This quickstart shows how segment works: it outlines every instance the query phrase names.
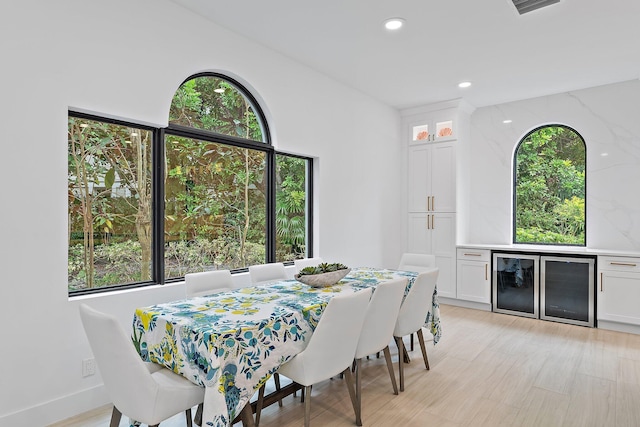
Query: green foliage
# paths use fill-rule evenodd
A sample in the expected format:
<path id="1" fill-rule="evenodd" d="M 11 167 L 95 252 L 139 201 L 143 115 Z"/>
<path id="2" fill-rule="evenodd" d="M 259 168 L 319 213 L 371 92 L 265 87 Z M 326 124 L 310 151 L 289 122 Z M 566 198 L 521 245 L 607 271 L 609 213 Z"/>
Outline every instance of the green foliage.
<path id="1" fill-rule="evenodd" d="M 585 146 L 580 136 L 570 129 L 562 126 L 548 126 L 531 133 L 519 146 L 516 156 L 516 204 L 515 209 L 516 231 L 515 239 L 517 243 L 530 243 L 585 244 L 584 226 L 585 222 Z"/>
<path id="2" fill-rule="evenodd" d="M 322 263 L 315 267 L 311 266 L 301 269 L 298 275 L 300 276 L 321 274 L 345 269 L 349 268 L 345 265 L 340 263 Z"/>

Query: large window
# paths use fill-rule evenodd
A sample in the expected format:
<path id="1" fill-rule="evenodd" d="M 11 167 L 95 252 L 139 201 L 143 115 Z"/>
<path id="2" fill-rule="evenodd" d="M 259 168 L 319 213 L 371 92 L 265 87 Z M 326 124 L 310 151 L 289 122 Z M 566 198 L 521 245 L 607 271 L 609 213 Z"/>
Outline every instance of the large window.
<path id="1" fill-rule="evenodd" d="M 586 188 L 586 146 L 584 140 L 575 130 L 563 125 L 549 125 L 533 130 L 521 140 L 515 153 L 514 170 L 514 243 L 578 245 L 586 246 L 586 208 L 585 204 Z"/>
<path id="2" fill-rule="evenodd" d="M 253 264 L 291 260 L 310 256 L 311 159 L 276 152 L 271 145 L 266 121 L 256 102 L 245 89 L 235 81 L 216 74 L 202 74 L 187 80 L 176 92 L 171 106 L 168 129 L 157 129 L 70 111 L 68 120 L 69 244 L 68 273 L 70 294 L 100 291 L 111 288 L 129 287 L 181 279 L 188 272 L 222 269 L 241 270 Z"/>

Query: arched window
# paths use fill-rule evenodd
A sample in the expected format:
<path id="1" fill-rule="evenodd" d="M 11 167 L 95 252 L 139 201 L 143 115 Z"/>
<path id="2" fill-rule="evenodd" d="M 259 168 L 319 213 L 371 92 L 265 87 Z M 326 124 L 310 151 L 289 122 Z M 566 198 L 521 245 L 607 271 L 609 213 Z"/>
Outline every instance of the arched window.
<path id="1" fill-rule="evenodd" d="M 514 180 L 513 243 L 571 245 L 586 246 L 586 146 L 583 138 L 573 129 L 567 126 L 554 124 L 540 127 L 528 133 L 520 142 L 515 152 L 514 165 Z"/>
<path id="2" fill-rule="evenodd" d="M 215 269 L 240 270 L 253 264 L 290 261 L 312 255 L 311 213 L 313 209 L 311 195 L 312 159 L 278 152 L 272 145 L 265 117 L 251 93 L 233 79 L 215 73 L 205 73 L 188 78 L 176 91 L 169 112 L 169 126 L 164 129 L 72 111 L 68 118 L 69 294 L 99 292 L 109 289 L 155 284 L 179 279 L 187 273 Z"/>

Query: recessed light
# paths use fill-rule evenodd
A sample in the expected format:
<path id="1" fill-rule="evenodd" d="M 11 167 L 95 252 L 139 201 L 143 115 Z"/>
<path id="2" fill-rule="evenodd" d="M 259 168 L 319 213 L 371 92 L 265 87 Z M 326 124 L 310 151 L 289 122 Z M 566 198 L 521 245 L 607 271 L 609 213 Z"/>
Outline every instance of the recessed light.
<path id="1" fill-rule="evenodd" d="M 463 88 L 467 88 L 471 86 L 471 82 L 465 81 L 466 82 L 462 82 L 458 84 L 458 87 Z"/>
<path id="2" fill-rule="evenodd" d="M 512 120 L 511 119 L 507 119 L 502 121 L 504 122 L 502 123 L 507 124 L 512 123 Z"/>
<path id="3" fill-rule="evenodd" d="M 607 152 L 604 152 L 600 154 L 602 155 L 600 156 L 605 157 L 609 155 Z"/>
<path id="4" fill-rule="evenodd" d="M 405 21 L 403 18 L 389 18 L 391 19 L 387 19 L 384 23 L 385 28 L 389 30 L 397 30 L 401 28 L 404 25 Z"/>

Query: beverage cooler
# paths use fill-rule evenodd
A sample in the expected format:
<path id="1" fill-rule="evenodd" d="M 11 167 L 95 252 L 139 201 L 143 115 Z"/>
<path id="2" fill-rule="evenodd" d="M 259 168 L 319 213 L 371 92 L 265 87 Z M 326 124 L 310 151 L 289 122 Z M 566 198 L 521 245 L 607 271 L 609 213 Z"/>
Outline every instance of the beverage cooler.
<path id="1" fill-rule="evenodd" d="M 492 281 L 493 311 L 503 313 L 592 327 L 594 326 L 595 303 L 594 292 L 595 257 L 545 256 L 534 254 L 506 253 L 493 253 L 493 274 Z"/>

